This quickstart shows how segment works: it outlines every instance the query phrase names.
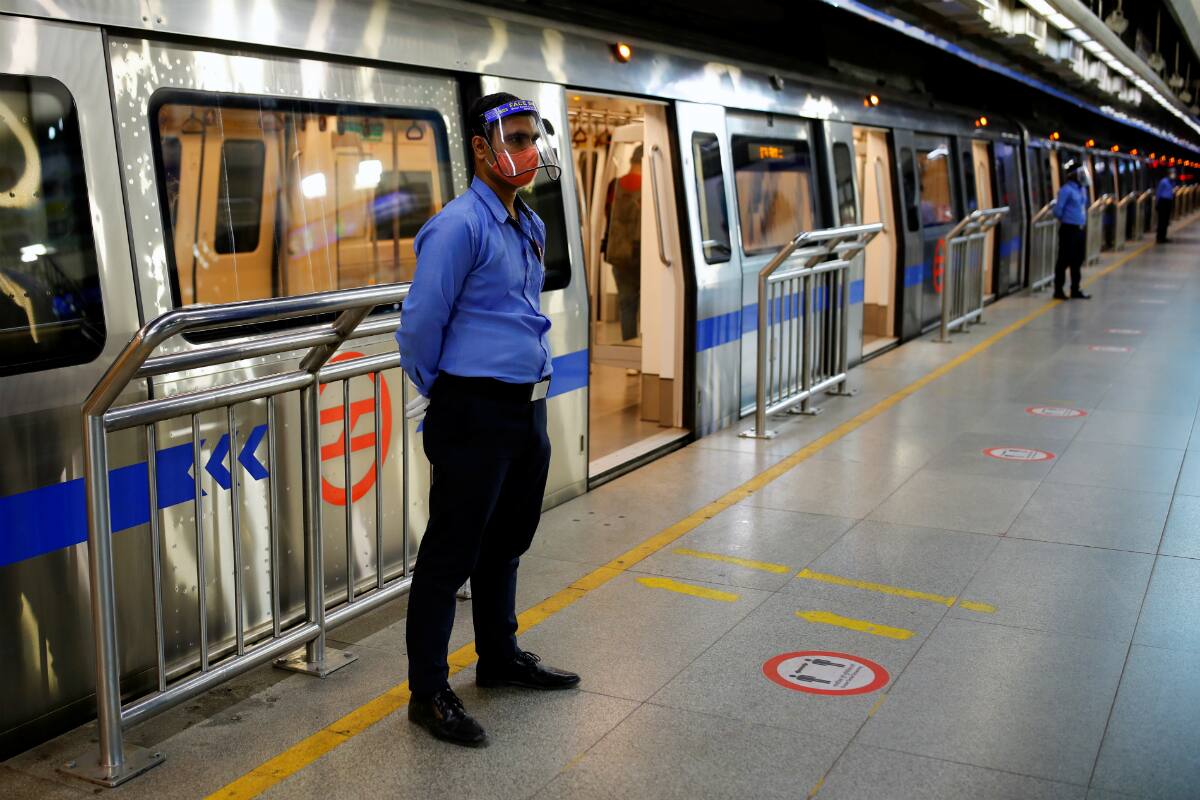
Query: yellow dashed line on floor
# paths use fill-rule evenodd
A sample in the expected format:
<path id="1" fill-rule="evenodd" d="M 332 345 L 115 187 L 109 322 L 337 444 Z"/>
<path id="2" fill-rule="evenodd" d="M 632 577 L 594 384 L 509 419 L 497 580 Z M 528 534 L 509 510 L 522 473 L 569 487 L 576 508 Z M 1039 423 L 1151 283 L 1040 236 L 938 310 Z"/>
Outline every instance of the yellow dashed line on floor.
<path id="1" fill-rule="evenodd" d="M 973 601 L 961 600 L 958 603 L 958 607 L 971 611 L 981 613 L 995 613 L 997 609 L 993 605 L 986 603 Z"/>
<path id="2" fill-rule="evenodd" d="M 879 583 L 864 581 L 803 569 L 795 576 L 800 580 L 808 580 L 906 598 L 931 602 L 949 607 L 953 606 L 957 598 L 953 596 L 946 596 Z"/>
<path id="3" fill-rule="evenodd" d="M 1008 336 L 1057 307 L 1062 301 L 1051 300 L 908 385 L 822 436 L 726 494 L 672 525 L 519 615 L 519 633 L 534 627 L 651 555 L 665 548 L 721 512 L 747 498 L 810 457 L 889 410 L 908 397 L 979 355 Z M 290 748 L 208 796 L 227 799 L 255 797 L 303 769 L 372 725 L 407 705 L 410 694 L 406 680 L 323 729 L 298 742 Z M 1154 243 L 1148 243 L 1127 254 L 1086 281 L 1085 286 L 1112 272 L 1148 250 Z M 476 661 L 473 642 L 450 656 L 451 671 L 456 672 Z"/>
<path id="4" fill-rule="evenodd" d="M 726 602 L 735 602 L 740 598 L 737 594 L 659 577 L 639 577 L 637 582 L 650 588 L 655 588 L 701 598 Z"/>
<path id="5" fill-rule="evenodd" d="M 672 553 L 696 558 L 728 563 L 747 568 L 781 574 L 786 574 L 792 572 L 793 568 L 787 565 L 747 559 L 715 553 L 691 550 L 686 548 L 677 548 Z"/>
<path id="6" fill-rule="evenodd" d="M 796 611 L 796 616 L 809 622 L 840 627 L 859 632 L 899 640 L 906 640 L 915 635 L 911 630 L 874 623 L 869 621 L 840 616 L 831 612 L 819 611 Z"/>

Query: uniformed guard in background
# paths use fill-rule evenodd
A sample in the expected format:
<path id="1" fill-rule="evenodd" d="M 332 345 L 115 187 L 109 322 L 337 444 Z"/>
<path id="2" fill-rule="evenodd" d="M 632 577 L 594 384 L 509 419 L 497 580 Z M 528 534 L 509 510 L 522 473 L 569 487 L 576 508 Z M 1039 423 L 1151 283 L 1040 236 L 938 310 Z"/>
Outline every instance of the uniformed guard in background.
<path id="1" fill-rule="evenodd" d="M 1157 222 L 1156 241 L 1160 243 L 1168 243 L 1168 228 L 1173 214 L 1176 171 L 1172 168 L 1159 182 L 1155 190 Z"/>
<path id="2" fill-rule="evenodd" d="M 1059 191 L 1053 212 L 1060 223 L 1058 252 L 1055 269 L 1054 298 L 1061 300 L 1070 299 L 1064 292 L 1066 273 L 1070 270 L 1071 280 L 1071 299 L 1089 299 L 1090 295 L 1085 294 L 1081 288 L 1082 265 L 1086 255 L 1086 238 L 1089 174 L 1083 165 L 1074 159 L 1069 159 L 1064 166 L 1066 178 Z"/>
<path id="3" fill-rule="evenodd" d="M 545 400 L 552 369 L 548 337 L 550 322 L 540 309 L 545 241 L 545 224 L 516 194 L 542 169 L 556 181 L 561 171 L 536 105 L 503 92 L 482 97 L 467 114 L 476 174 L 468 190 L 425 224 L 416 238 L 417 269 L 397 335 L 403 368 L 421 394 L 405 408 L 408 419 L 424 415 L 424 450 L 432 466 L 429 519 L 414 569 L 407 619 L 410 699 L 409 718 L 439 738 L 467 746 L 485 745 L 488 737 L 449 686 L 447 657 L 458 588 L 470 577 L 477 654 L 476 685 L 560 689 L 578 685 L 579 676 L 542 665 L 538 657 L 517 647 L 515 597 L 519 558 L 529 547 L 539 521 L 550 459 Z"/>

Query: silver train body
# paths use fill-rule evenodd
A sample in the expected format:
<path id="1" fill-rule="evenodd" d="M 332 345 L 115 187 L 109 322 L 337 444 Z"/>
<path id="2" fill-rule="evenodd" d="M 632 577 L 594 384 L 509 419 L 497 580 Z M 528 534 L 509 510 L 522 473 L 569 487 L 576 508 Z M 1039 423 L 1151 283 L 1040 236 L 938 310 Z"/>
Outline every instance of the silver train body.
<path id="1" fill-rule="evenodd" d="M 994 293 L 1001 296 L 1024 285 L 1024 235 L 1029 215 L 1045 202 L 1040 165 L 1059 144 L 1033 140 L 1016 124 L 1000 120 L 980 129 L 969 113 L 916 111 L 889 104 L 865 108 L 860 92 L 636 41 L 630 63 L 614 61 L 611 36 L 459 7 L 362 0 L 175 1 L 2 0 L 0 18 L 0 125 L 19 128 L 55 97 L 49 128 L 15 136 L 27 165 L 51 146 L 80 181 L 75 195 L 103 318 L 87 350 L 9 371 L 0 382 L 0 751 L 13 752 L 90 716 L 94 681 L 83 503 L 80 403 L 140 326 L 199 294 L 195 276 L 229 256 L 193 230 L 182 248 L 172 235 L 189 213 L 163 176 L 174 174 L 162 146 L 173 107 L 179 110 L 181 136 L 197 128 L 195 108 L 268 109 L 281 119 L 301 102 L 324 120 L 360 116 L 356 147 L 381 147 L 372 121 L 394 109 L 404 108 L 407 141 L 422 131 L 438 137 L 438 193 L 455 196 L 468 188 L 469 172 L 462 136 L 464 91 L 509 91 L 535 100 L 558 131 L 559 152 L 566 152 L 573 93 L 633 98 L 653 107 L 663 126 L 645 141 L 651 156 L 665 326 L 657 367 L 677 423 L 698 437 L 735 423 L 754 401 L 755 276 L 772 253 L 750 250 L 734 177 L 745 146 L 806 153 L 809 224 L 820 228 L 857 221 L 865 204 L 855 159 L 857 126 L 886 133 L 886 183 L 898 187 L 877 208 L 896 234 L 891 304 L 896 341 L 915 337 L 937 319 L 936 242 L 971 203 L 957 155 L 983 142 L 999 204 L 1014 210 L 996 234 Z M 164 633 L 169 670 L 186 673 L 198 659 L 195 514 L 206 517 L 208 637 L 218 648 L 233 636 L 228 482 L 239 480 L 245 569 L 244 623 L 249 634 L 270 627 L 273 605 L 294 619 L 304 611 L 299 504 L 287 487 L 298 486 L 296 406 L 283 404 L 276 421 L 280 454 L 266 476 L 263 404 L 237 407 L 232 432 L 222 414 L 201 415 L 204 493 L 148 509 L 135 488 L 112 500 L 122 521 L 114 540 L 125 691 L 131 696 L 152 687 L 155 652 L 150 608 L 149 513 L 159 514 L 163 532 Z M 326 571 L 329 595 L 345 594 L 348 574 L 373 581 L 374 536 L 364 533 L 348 553 L 344 527 L 384 528 L 385 560 L 391 570 L 405 569 L 402 520 L 414 545 L 423 529 L 428 472 L 415 425 L 402 445 L 404 378 L 389 372 L 385 408 L 383 475 L 375 475 L 353 455 L 350 491 L 338 457 L 327 463 Z M 565 158 L 558 209 L 567 285 L 544 293 L 543 306 L 551 318 L 556 377 L 549 401 L 554 457 L 546 504 L 554 505 L 588 490 L 589 299 L 577 161 Z M 946 219 L 913 217 L 912 151 L 949 148 Z M 270 484 L 279 486 L 283 561 L 275 590 L 265 565 L 262 529 Z M 181 446 L 191 453 L 192 426 L 182 421 L 157 427 L 159 468 L 188 484 L 191 462 L 162 461 Z M 143 382 L 127 390 L 129 400 L 176 391 L 221 377 L 210 367 Z M 112 437 L 111 471 L 145 476 L 146 439 L 122 434 Z M 863 354 L 863 266 L 852 277 L 851 357 Z M 272 373 L 296 359 L 248 359 L 223 370 L 239 378 Z M 27 113 L 15 108 L 18 78 L 38 78 Z M 367 355 L 395 348 L 386 333 L 356 344 Z M 723 208 L 725 247 L 713 248 L 713 215 Z M 190 291 L 172 263 L 192 252 Z M 348 392 L 358 398 L 374 390 L 368 378 L 355 378 Z M 305 186 L 298 208 L 328 191 Z M 25 241 L 21 258 L 50 258 Z M 353 257 L 337 243 L 338 270 Z M 58 268 L 79 271 L 64 251 Z M 14 198 L 29 188 L 9 177 Z M 1140 162 L 1129 159 L 1130 174 L 1145 175 Z M 29 306 L 29 322 L 46 315 Z"/>

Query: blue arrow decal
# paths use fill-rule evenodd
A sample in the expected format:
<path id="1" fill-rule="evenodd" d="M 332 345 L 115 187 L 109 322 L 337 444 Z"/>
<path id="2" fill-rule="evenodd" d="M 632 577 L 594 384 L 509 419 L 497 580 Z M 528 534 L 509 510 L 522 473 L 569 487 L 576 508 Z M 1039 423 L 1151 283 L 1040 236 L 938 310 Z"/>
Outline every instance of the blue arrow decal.
<path id="1" fill-rule="evenodd" d="M 263 424 L 254 428 L 238 455 L 238 461 L 254 480 L 259 481 L 269 476 L 269 470 L 255 457 L 255 452 L 267 432 L 267 426 Z"/>
<path id="2" fill-rule="evenodd" d="M 230 447 L 229 434 L 224 434 L 218 442 L 205 466 L 205 471 L 209 473 L 221 488 L 227 490 L 231 489 L 231 474 L 224 464 L 225 459 L 229 453 Z"/>

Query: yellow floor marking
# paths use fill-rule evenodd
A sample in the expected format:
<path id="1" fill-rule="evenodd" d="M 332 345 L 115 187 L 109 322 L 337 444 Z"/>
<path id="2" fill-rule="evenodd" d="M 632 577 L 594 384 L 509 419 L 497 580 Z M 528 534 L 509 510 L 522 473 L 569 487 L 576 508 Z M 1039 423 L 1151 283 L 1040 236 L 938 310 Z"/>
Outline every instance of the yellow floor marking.
<path id="1" fill-rule="evenodd" d="M 810 791 L 807 796 L 808 799 L 814 798 L 821 789 L 825 781 L 823 776 Z"/>
<path id="2" fill-rule="evenodd" d="M 809 580 L 907 598 L 932 602 L 950 607 L 954 605 L 957 597 L 940 595 L 884 584 L 857 580 L 829 574 L 819 573 L 804 569 L 797 574 L 797 579 Z"/>
<path id="3" fill-rule="evenodd" d="M 673 553 L 703 559 L 729 563 L 747 568 L 782 574 L 791 573 L 793 568 L 787 565 L 758 561 L 714 553 L 691 550 L 686 548 L 676 548 Z"/>
<path id="4" fill-rule="evenodd" d="M 666 578 L 654 577 L 641 577 L 636 580 L 644 586 L 665 590 L 706 599 L 728 602 L 735 602 L 739 599 L 739 595 L 732 593 L 681 582 Z"/>
<path id="5" fill-rule="evenodd" d="M 916 392 L 982 353 L 1016 331 L 1060 305 L 1062 301 L 1051 300 L 851 419 L 711 503 L 672 525 L 519 615 L 519 633 L 534 627 L 654 553 L 668 546 L 716 515 L 750 496 L 813 455 L 874 419 Z M 211 794 L 209 798 L 250 798 L 255 797 L 316 761 L 323 755 L 407 704 L 409 697 L 408 683 L 404 682 L 395 687 Z M 1153 246 L 1151 242 L 1132 251 L 1087 280 L 1085 286 L 1114 271 Z M 476 658 L 472 642 L 450 656 L 451 671 L 456 672 L 474 662 Z"/>
<path id="6" fill-rule="evenodd" d="M 993 605 L 986 603 L 973 601 L 961 600 L 958 603 L 958 607 L 968 610 L 981 613 L 995 613 L 997 609 Z"/>
<path id="7" fill-rule="evenodd" d="M 899 640 L 907 640 L 913 636 L 914 632 L 910 630 L 873 623 L 869 621 L 845 617 L 830 612 L 818 611 L 796 611 L 796 616 L 810 622 L 835 626 L 873 635 Z"/>
<path id="8" fill-rule="evenodd" d="M 884 702 L 887 696 L 886 692 L 878 698 L 869 711 L 867 715 L 868 719 L 872 718 Z"/>

